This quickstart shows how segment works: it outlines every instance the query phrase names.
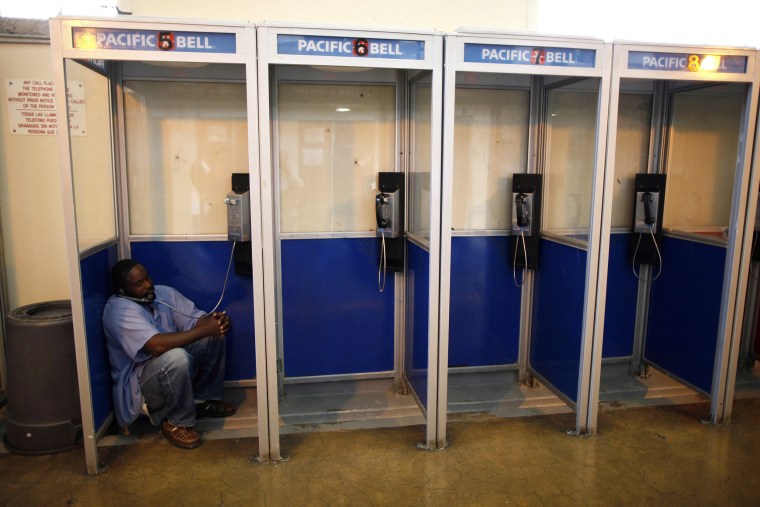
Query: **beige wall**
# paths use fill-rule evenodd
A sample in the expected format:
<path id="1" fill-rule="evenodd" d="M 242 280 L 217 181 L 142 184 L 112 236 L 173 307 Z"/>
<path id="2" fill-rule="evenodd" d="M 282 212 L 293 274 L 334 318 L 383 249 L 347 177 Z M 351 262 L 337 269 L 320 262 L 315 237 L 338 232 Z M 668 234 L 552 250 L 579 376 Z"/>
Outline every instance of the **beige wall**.
<path id="1" fill-rule="evenodd" d="M 136 16 L 177 17 L 180 12 L 182 17 L 255 22 L 278 22 L 319 24 L 328 26 L 339 25 L 350 25 L 364 27 L 387 27 L 447 31 L 463 27 L 472 27 L 527 30 L 535 26 L 535 13 L 538 0 L 480 0 L 474 3 L 465 3 L 455 0 L 386 0 L 376 3 L 351 0 L 331 0 L 327 2 L 307 2 L 300 0 L 265 1 L 261 0 L 233 0 L 211 3 L 182 0 L 166 0 L 159 2 L 152 0 L 120 0 L 121 10 L 129 10 Z"/>
<path id="2" fill-rule="evenodd" d="M 4 106 L 0 110 L 0 211 L 8 295 L 8 310 L 27 304 L 56 299 L 68 299 L 69 295 L 61 189 L 57 158 L 58 148 L 55 136 L 29 135 L 14 135 L 10 133 L 7 103 L 7 80 L 21 78 L 51 80 L 52 76 L 48 44 L 10 44 L 0 42 L 0 99 Z"/>

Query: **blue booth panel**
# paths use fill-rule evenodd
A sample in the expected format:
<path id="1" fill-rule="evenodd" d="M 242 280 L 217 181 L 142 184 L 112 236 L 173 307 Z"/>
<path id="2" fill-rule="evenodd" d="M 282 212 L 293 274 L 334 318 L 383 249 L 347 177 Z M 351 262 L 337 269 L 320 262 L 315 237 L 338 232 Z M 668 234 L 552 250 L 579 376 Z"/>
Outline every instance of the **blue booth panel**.
<path id="1" fill-rule="evenodd" d="M 132 257 L 147 268 L 155 284 L 172 286 L 196 303 L 201 310 L 210 311 L 217 304 L 223 288 L 233 242 L 225 241 L 152 241 L 148 242 L 135 242 L 131 244 Z M 232 320 L 232 328 L 227 335 L 227 346 L 225 380 L 245 380 L 256 378 L 253 303 L 253 281 L 250 275 L 237 275 L 232 267 L 224 298 L 218 310 L 227 312 Z"/>
<path id="2" fill-rule="evenodd" d="M 455 367 L 515 364 L 518 357 L 521 297 L 521 290 L 515 284 L 513 270 L 509 261 L 509 236 L 466 236 L 452 238 L 449 346 L 449 367 Z M 522 273 L 518 271 L 517 276 L 521 277 Z"/>
<path id="3" fill-rule="evenodd" d="M 634 331 L 637 305 L 638 280 L 634 274 L 630 250 L 631 234 L 612 234 L 610 239 L 607 288 L 602 355 L 603 358 L 627 357 L 633 354 Z M 640 266 L 636 266 L 637 272 Z M 654 267 L 655 273 L 658 267 Z"/>
<path id="4" fill-rule="evenodd" d="M 84 316 L 87 339 L 87 351 L 95 429 L 99 429 L 113 409 L 112 387 L 109 360 L 106 339 L 103 329 L 102 316 L 106 301 L 113 293 L 110 281 L 110 268 L 118 259 L 116 245 L 81 259 L 80 265 L 84 306 Z"/>
<path id="5" fill-rule="evenodd" d="M 405 362 L 407 377 L 423 406 L 427 408 L 429 323 L 428 307 L 429 303 L 429 280 L 430 256 L 428 252 L 411 242 L 407 240 L 407 297 L 406 304 L 407 312 L 406 319 L 407 333 Z"/>
<path id="6" fill-rule="evenodd" d="M 284 369 L 287 377 L 362 373 L 394 370 L 394 294 L 393 273 L 388 273 L 388 280 L 383 293 L 378 289 L 378 270 L 379 248 L 377 238 L 343 238 L 339 239 L 289 239 L 281 242 Z"/>
<path id="7" fill-rule="evenodd" d="M 573 402 L 577 402 L 582 340 L 582 332 L 587 252 L 578 248 L 541 239 L 539 249 L 540 264 L 536 273 L 534 292 L 534 310 L 530 354 L 530 364 L 534 371 Z"/>
<path id="8" fill-rule="evenodd" d="M 706 393 L 710 393 L 716 352 L 726 254 L 726 248 L 672 237 L 663 237 L 662 246 L 663 269 L 659 278 L 652 284 L 644 359 Z"/>

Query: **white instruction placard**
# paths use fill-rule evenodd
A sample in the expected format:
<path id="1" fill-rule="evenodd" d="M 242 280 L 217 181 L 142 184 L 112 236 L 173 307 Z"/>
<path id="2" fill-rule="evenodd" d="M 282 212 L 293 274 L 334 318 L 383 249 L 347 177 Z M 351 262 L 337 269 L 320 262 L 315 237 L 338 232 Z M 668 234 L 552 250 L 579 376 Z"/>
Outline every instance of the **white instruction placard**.
<path id="1" fill-rule="evenodd" d="M 7 80 L 7 108 L 10 133 L 16 135 L 56 135 L 58 127 L 57 114 L 55 107 L 55 94 L 53 82 L 49 80 L 35 79 L 12 78 Z M 85 92 L 84 83 L 79 81 L 70 81 L 68 92 L 70 132 L 72 136 L 83 136 L 87 134 Z"/>

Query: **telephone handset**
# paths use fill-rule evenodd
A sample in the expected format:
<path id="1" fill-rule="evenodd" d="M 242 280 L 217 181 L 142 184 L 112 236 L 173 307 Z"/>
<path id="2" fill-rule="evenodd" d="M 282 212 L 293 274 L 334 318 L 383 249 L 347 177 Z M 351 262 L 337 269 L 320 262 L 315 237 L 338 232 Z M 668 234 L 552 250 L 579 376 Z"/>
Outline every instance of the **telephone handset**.
<path id="1" fill-rule="evenodd" d="M 658 232 L 659 212 L 660 192 L 653 190 L 637 191 L 637 199 L 635 213 L 635 218 L 634 231 L 639 233 Z"/>
<path id="2" fill-rule="evenodd" d="M 515 198 L 515 204 L 516 222 L 519 228 L 523 229 L 530 227 L 530 213 L 528 197 L 525 193 L 518 193 Z"/>
<path id="3" fill-rule="evenodd" d="M 399 190 L 391 192 L 381 192 L 377 194 L 375 200 L 376 210 L 377 236 L 387 238 L 398 238 L 401 234 L 400 219 L 400 203 Z"/>
<path id="4" fill-rule="evenodd" d="M 155 294 L 150 294 L 143 298 L 137 298 L 126 295 L 123 289 L 119 289 L 117 293 L 117 297 L 118 297 L 142 304 L 149 304 L 154 302 L 155 298 Z"/>
<path id="5" fill-rule="evenodd" d="M 652 196 L 650 192 L 645 192 L 641 198 L 644 208 L 644 221 L 646 225 L 653 225 L 655 222 L 654 216 L 652 210 Z"/>
<path id="6" fill-rule="evenodd" d="M 391 216 L 389 204 L 389 198 L 388 194 L 383 193 L 379 193 L 376 197 L 376 219 L 378 228 L 383 229 L 390 225 L 390 220 Z"/>

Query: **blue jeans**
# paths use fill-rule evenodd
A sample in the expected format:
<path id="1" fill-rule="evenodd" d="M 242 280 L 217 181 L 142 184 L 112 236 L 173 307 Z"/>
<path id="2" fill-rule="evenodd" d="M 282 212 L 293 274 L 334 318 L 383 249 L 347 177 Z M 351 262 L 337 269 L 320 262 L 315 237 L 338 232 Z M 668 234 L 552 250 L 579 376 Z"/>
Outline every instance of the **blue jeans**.
<path id="1" fill-rule="evenodd" d="M 140 376 L 140 388 L 146 403 L 151 421 L 154 425 L 158 425 L 165 419 L 175 426 L 187 427 L 195 425 L 195 400 L 221 400 L 223 393 L 225 354 L 225 336 L 207 337 L 184 347 L 170 350 L 150 360 L 145 366 Z"/>

